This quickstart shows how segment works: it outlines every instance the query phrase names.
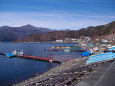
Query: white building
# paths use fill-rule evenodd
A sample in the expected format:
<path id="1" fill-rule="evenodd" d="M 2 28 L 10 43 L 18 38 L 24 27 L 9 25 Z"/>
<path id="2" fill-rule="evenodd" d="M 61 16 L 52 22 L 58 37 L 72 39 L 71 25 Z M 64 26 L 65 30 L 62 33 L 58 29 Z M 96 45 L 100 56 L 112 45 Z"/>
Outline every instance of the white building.
<path id="1" fill-rule="evenodd" d="M 61 40 L 56 40 L 57 43 L 63 43 L 65 41 Z"/>
<path id="2" fill-rule="evenodd" d="M 105 39 L 101 39 L 102 42 L 107 42 L 109 41 Z"/>
<path id="3" fill-rule="evenodd" d="M 91 38 L 89 37 L 85 37 L 86 42 L 87 41 L 91 41 Z"/>
<path id="4" fill-rule="evenodd" d="M 77 41 L 77 39 L 71 38 L 71 42 L 76 43 Z"/>

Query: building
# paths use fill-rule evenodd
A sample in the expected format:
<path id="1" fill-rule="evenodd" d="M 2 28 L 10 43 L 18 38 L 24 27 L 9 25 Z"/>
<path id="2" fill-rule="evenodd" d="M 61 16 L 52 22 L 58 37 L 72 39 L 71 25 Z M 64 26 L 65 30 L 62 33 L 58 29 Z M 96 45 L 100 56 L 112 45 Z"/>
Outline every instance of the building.
<path id="1" fill-rule="evenodd" d="M 71 43 L 71 38 L 65 38 L 64 42 L 67 43 Z"/>
<path id="2" fill-rule="evenodd" d="M 109 41 L 105 39 L 101 39 L 101 42 L 105 42 L 104 43 Z"/>
<path id="3" fill-rule="evenodd" d="M 77 39 L 71 38 L 71 42 L 74 43 L 78 42 L 77 41 Z"/>
<path id="4" fill-rule="evenodd" d="M 61 40 L 56 40 L 57 43 L 63 43 L 65 41 Z"/>
<path id="5" fill-rule="evenodd" d="M 85 40 L 88 42 L 92 41 L 91 40 L 91 38 L 89 37 L 85 37 Z"/>

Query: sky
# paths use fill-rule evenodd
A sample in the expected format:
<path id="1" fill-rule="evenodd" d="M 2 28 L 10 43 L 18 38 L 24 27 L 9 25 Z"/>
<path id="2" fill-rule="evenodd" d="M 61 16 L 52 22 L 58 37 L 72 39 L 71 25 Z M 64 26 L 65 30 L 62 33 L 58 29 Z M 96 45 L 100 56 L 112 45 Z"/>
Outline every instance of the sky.
<path id="1" fill-rule="evenodd" d="M 77 30 L 83 28 L 85 28 L 89 26 L 94 26 L 101 25 L 109 23 L 113 21 L 115 21 L 115 0 L 0 0 L 0 26 L 6 26 L 19 27 L 25 25 L 30 24 L 37 27 L 45 27 L 47 28 L 60 30 L 65 29 Z"/>

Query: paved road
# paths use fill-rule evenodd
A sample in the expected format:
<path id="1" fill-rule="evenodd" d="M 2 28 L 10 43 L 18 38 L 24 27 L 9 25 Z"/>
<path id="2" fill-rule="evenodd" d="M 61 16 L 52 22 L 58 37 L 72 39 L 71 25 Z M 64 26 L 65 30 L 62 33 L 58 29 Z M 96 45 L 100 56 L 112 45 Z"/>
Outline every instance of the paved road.
<path id="1" fill-rule="evenodd" d="M 105 63 L 101 65 L 88 76 L 76 85 L 77 86 L 115 86 L 115 61 L 111 62 L 112 61 L 108 62 L 105 62 Z"/>

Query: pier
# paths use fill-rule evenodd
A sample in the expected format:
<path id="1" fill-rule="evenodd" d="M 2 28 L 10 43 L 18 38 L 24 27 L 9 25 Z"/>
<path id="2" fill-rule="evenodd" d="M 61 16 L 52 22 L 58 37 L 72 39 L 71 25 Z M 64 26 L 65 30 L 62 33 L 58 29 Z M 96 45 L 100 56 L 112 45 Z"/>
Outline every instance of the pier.
<path id="1" fill-rule="evenodd" d="M 47 51 L 63 51 L 68 52 L 66 51 L 70 52 L 72 51 L 75 52 L 83 52 L 88 50 L 84 49 L 79 49 L 79 47 L 77 46 L 53 46 L 49 49 L 44 49 Z"/>
<path id="2" fill-rule="evenodd" d="M 42 61 L 46 61 L 53 62 L 60 63 L 64 61 L 75 60 L 73 59 L 54 59 L 50 57 L 49 58 L 47 57 L 34 56 L 28 55 L 15 55 L 15 57 L 25 58 L 30 59 Z M 5 53 L 0 53 L 0 55 L 5 55 Z"/>
<path id="3" fill-rule="evenodd" d="M 88 50 L 69 50 L 71 51 L 78 52 L 83 52 Z M 63 51 L 65 50 L 57 49 L 52 49 L 52 51 Z"/>
<path id="4" fill-rule="evenodd" d="M 45 51 L 64 51 L 69 50 L 71 53 L 71 51 L 76 52 L 84 52 L 88 50 L 79 50 L 81 49 L 77 50 L 65 49 L 45 49 Z"/>
<path id="5" fill-rule="evenodd" d="M 5 55 L 5 53 L 1 53 L 0 51 L 0 55 Z"/>
<path id="6" fill-rule="evenodd" d="M 73 60 L 75 59 L 56 59 L 44 57 L 36 56 L 24 55 L 17 55 L 17 57 L 26 58 L 31 59 L 44 61 L 57 62 L 66 61 Z"/>

